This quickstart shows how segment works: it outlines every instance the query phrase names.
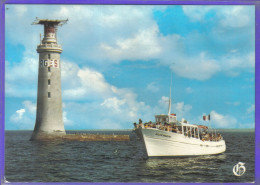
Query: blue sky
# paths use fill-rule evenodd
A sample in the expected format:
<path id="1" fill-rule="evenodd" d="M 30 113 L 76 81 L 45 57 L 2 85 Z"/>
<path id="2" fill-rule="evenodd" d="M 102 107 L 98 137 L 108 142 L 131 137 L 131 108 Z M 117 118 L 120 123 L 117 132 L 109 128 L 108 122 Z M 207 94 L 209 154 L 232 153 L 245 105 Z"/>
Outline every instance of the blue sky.
<path id="1" fill-rule="evenodd" d="M 68 23 L 58 29 L 58 42 L 64 47 L 61 55 L 63 112 L 63 117 L 66 130 L 75 129 L 131 129 L 134 122 L 141 118 L 145 121 L 154 121 L 154 114 L 167 114 L 167 104 L 172 73 L 172 84 L 173 112 L 177 113 L 178 119 L 186 118 L 190 123 L 201 124 L 210 124 L 202 121 L 202 115 L 210 114 L 212 119 L 210 125 L 216 128 L 254 128 L 255 96 L 255 16 L 254 6 L 188 6 L 116 5 L 6 5 L 5 40 L 5 60 L 6 64 L 5 91 L 6 100 L 5 115 L 5 129 L 10 130 L 30 130 L 34 128 L 36 112 L 37 78 L 37 70 L 38 56 L 36 49 L 40 39 L 39 34 L 43 34 L 43 27 L 38 25 L 31 26 L 36 17 L 43 19 L 69 19 Z"/>

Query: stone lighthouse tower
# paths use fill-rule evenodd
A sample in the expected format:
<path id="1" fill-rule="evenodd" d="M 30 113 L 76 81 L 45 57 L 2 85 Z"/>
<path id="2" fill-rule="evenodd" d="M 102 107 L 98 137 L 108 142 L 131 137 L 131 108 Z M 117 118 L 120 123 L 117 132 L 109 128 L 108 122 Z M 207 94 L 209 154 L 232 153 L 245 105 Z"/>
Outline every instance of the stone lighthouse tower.
<path id="1" fill-rule="evenodd" d="M 32 135 L 31 140 L 39 140 L 51 137 L 57 137 L 66 134 L 64 127 L 62 112 L 62 106 L 61 83 L 61 69 L 60 56 L 62 49 L 60 45 L 58 45 L 56 31 L 57 33 L 57 27 L 64 24 L 69 20 L 56 20 L 40 19 L 36 19 L 32 24 L 39 24 L 44 26 L 44 36 L 40 43 L 37 47 L 37 51 L 39 54 L 38 79 L 37 107 L 36 120 L 35 127 Z"/>

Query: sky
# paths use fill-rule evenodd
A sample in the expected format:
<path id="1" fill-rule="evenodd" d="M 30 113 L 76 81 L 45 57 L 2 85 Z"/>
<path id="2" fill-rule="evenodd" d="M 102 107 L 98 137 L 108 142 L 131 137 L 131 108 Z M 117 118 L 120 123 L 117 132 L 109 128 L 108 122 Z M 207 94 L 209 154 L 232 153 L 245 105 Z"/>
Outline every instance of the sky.
<path id="1" fill-rule="evenodd" d="M 5 14 L 5 130 L 33 130 L 36 116 L 38 65 L 38 55 L 36 51 L 43 29 L 42 25 L 31 25 L 36 17 L 43 19 L 68 19 L 68 23 L 58 28 L 57 38 L 63 49 L 61 56 L 61 72 L 63 108 L 63 119 L 66 130 L 95 129 L 131 129 L 140 117 L 144 122 L 153 121 L 156 114 L 167 114 L 171 85 L 172 112 L 177 114 L 178 120 L 185 119 L 192 124 L 202 124 L 217 128 L 255 128 L 255 11 L 254 6 L 230 5 L 226 6 L 198 5 L 171 5 L 167 6 L 161 5 L 29 5 L 7 4 Z M 212 117 L 209 122 L 202 121 L 202 116 L 208 114 Z"/>

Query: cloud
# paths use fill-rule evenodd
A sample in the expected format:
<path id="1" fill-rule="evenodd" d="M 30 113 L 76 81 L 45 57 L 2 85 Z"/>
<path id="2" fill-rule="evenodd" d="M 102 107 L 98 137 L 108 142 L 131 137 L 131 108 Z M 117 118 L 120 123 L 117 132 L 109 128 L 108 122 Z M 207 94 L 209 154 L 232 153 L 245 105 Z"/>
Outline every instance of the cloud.
<path id="1" fill-rule="evenodd" d="M 158 92 L 159 90 L 159 86 L 156 82 L 152 82 L 148 84 L 146 88 L 147 88 L 148 91 L 153 92 Z"/>
<path id="2" fill-rule="evenodd" d="M 238 122 L 236 118 L 230 115 L 224 115 L 217 112 L 213 110 L 213 111 L 210 112 L 211 120 L 211 125 L 214 125 L 215 128 L 237 128 Z"/>
<path id="3" fill-rule="evenodd" d="M 31 101 L 27 100 L 26 100 L 22 102 L 23 108 L 19 109 L 13 114 L 11 115 L 10 119 L 11 123 L 16 125 L 17 128 L 22 129 L 31 130 L 34 128 L 36 115 L 36 104 Z M 65 127 L 68 126 L 73 126 L 73 121 L 69 120 L 67 117 L 67 112 L 65 111 L 63 111 L 63 119 Z M 66 107 L 64 103 L 63 105 L 63 109 Z"/>
<path id="4" fill-rule="evenodd" d="M 197 5 L 190 5 L 188 6 L 182 6 L 183 11 L 191 20 L 192 21 L 203 21 L 205 17 L 210 10 L 214 9 L 214 6 L 202 6 L 198 7 Z"/>
<path id="5" fill-rule="evenodd" d="M 6 96 L 15 97 L 36 97 L 37 91 L 37 76 L 38 72 L 37 71 L 38 67 L 38 63 L 36 59 L 37 58 L 26 57 L 25 56 L 21 62 L 14 63 L 10 63 L 6 60 L 6 71 L 5 76 L 6 88 L 5 90 Z M 34 76 L 35 78 L 31 78 Z"/>
<path id="6" fill-rule="evenodd" d="M 20 109 L 16 111 L 16 113 L 11 116 L 11 120 L 14 122 L 18 122 L 22 120 L 23 118 L 24 113 L 26 112 L 25 109 Z"/>
<path id="7" fill-rule="evenodd" d="M 70 68 L 74 73 L 68 74 L 64 70 L 62 74 L 67 74 L 66 78 L 71 79 L 68 83 L 76 81 L 79 83 L 76 89 L 72 84 L 71 88 L 67 83 L 67 87 L 64 90 L 64 98 L 65 104 L 64 109 L 67 119 L 72 120 L 77 120 L 77 124 L 75 121 L 70 125 L 66 125 L 67 127 L 74 126 L 78 127 L 82 129 L 87 128 L 127 128 L 131 127 L 133 122 L 135 122 L 140 118 L 142 118 L 144 122 L 154 120 L 154 114 L 167 113 L 168 105 L 168 97 L 162 97 L 158 102 L 158 106 L 150 107 L 143 102 L 137 100 L 137 95 L 130 89 L 119 88 L 108 83 L 105 79 L 102 73 L 84 66 L 81 68 L 73 62 L 66 62 Z M 185 105 L 184 102 L 180 102 L 173 106 L 176 107 L 176 112 L 181 116 L 189 112 L 193 106 L 189 105 Z M 72 101 L 77 99 L 77 102 Z"/>
<path id="8" fill-rule="evenodd" d="M 171 66 L 172 70 L 177 74 L 180 76 L 192 79 L 202 80 L 206 80 L 208 79 L 221 70 L 220 66 L 219 65 L 215 60 L 208 58 L 204 52 L 199 56 L 192 59 L 182 59 L 181 62 Z M 181 69 L 183 70 L 178 70 Z"/>
<path id="9" fill-rule="evenodd" d="M 102 99 L 97 102 L 66 102 L 66 108 L 63 110 L 67 112 L 66 116 L 68 119 L 73 120 L 73 125 L 65 125 L 67 129 L 71 128 L 84 129 L 127 129 L 133 127 L 132 123 L 138 121 L 139 118 L 141 118 L 145 121 L 153 119 L 153 113 L 148 111 L 152 109 L 143 102 L 139 102 L 135 99 L 125 99 L 122 97 L 112 97 L 110 98 Z"/>
<path id="10" fill-rule="evenodd" d="M 169 103 L 169 97 L 162 96 L 160 100 L 158 102 L 159 107 L 161 107 L 165 109 L 166 111 L 168 109 Z M 160 112 L 159 114 L 161 114 Z"/>
<path id="11" fill-rule="evenodd" d="M 62 91 L 64 104 L 63 105 L 63 118 L 66 129 L 78 127 L 79 129 L 94 128 L 128 128 L 132 126 L 131 123 L 141 118 L 144 120 L 153 120 L 156 108 L 152 108 L 141 101 L 137 101 L 137 95 L 131 89 L 119 88 L 108 83 L 101 72 L 85 66 L 80 67 L 73 62 L 65 61 L 61 72 L 62 76 Z M 22 102 L 23 108 L 18 110 L 11 116 L 10 121 L 16 124 L 17 127 L 21 129 L 33 129 L 35 121 L 36 109 L 36 104 L 30 101 L 26 100 Z"/>
<path id="12" fill-rule="evenodd" d="M 182 8 L 185 14 L 189 17 L 191 21 L 203 21 L 208 18 L 206 17 L 208 16 L 212 19 L 212 18 L 213 17 L 208 15 L 215 13 L 215 17 L 220 25 L 223 27 L 233 27 L 237 28 L 241 27 L 245 27 L 251 24 L 253 21 L 251 16 L 253 13 L 251 8 L 247 6 L 238 5 L 230 6 L 231 5 L 225 6 L 210 6 L 212 5 L 204 6 L 190 5 L 188 6 L 182 6 Z"/>
<path id="13" fill-rule="evenodd" d="M 68 126 L 72 126 L 73 125 L 73 121 L 69 120 L 67 117 L 67 112 L 65 111 L 63 111 L 62 116 L 63 116 L 63 120 L 65 127 Z"/>
<path id="14" fill-rule="evenodd" d="M 199 80 L 208 80 L 218 73 L 223 72 L 228 75 L 236 76 L 245 71 L 254 72 L 255 63 L 254 40 L 254 13 L 252 6 L 182 6 L 185 14 L 190 20 L 186 25 L 189 30 L 185 36 L 172 32 L 167 35 L 163 34 L 160 26 L 155 19 L 155 10 L 159 6 L 83 5 L 9 5 L 6 14 L 6 42 L 13 46 L 21 46 L 24 50 L 21 61 L 6 61 L 6 97 L 36 97 L 37 91 L 37 77 L 38 55 L 35 50 L 39 42 L 39 34 L 44 32 L 42 26 L 31 26 L 34 17 L 50 19 L 69 19 L 68 24 L 58 28 L 58 42 L 63 46 L 62 63 L 62 82 L 63 98 L 67 106 L 64 109 L 64 120 L 68 123 L 76 118 L 77 110 L 81 112 L 81 122 L 85 121 L 85 115 L 91 118 L 89 123 L 94 123 L 101 127 L 103 125 L 119 127 L 126 127 L 129 123 L 141 117 L 148 120 L 153 119 L 154 114 L 167 112 L 167 103 L 162 105 L 163 98 L 158 101 L 162 104 L 151 108 L 144 102 L 138 101 L 138 95 L 134 89 L 120 88 L 108 82 L 103 74 L 107 74 L 110 66 L 120 67 L 121 63 L 126 60 L 133 62 L 145 61 L 148 66 L 150 61 L 156 62 L 157 66 L 170 68 L 176 74 L 184 78 Z M 29 116 L 35 108 L 27 102 L 22 105 L 25 112 L 20 116 L 30 118 L 34 123 L 34 118 Z M 178 111 L 186 116 L 193 107 L 178 101 Z M 147 89 L 157 91 L 158 85 L 152 82 L 147 84 Z M 190 26 L 190 22 L 199 22 L 203 31 Z M 186 90 L 187 94 L 192 91 L 189 87 Z M 16 52 L 14 51 L 8 53 L 9 57 Z M 164 11 L 168 6 L 164 6 L 160 11 Z M 18 119 L 20 114 L 14 113 Z M 166 20 L 168 25 L 172 20 Z M 47 9 L 50 14 L 45 14 Z"/>
<path id="15" fill-rule="evenodd" d="M 84 64 L 99 65 L 100 68 L 105 68 L 110 65 L 120 63 L 121 61 L 128 60 L 137 62 L 141 60 L 145 61 L 156 60 L 161 64 L 170 67 L 176 74 L 185 78 L 200 80 L 207 80 L 217 73 L 223 71 L 236 75 L 240 74 L 242 69 L 250 69 L 254 67 L 254 51 L 248 51 L 247 48 L 254 49 L 254 39 L 252 19 L 248 20 L 253 16 L 252 7 L 244 6 L 182 6 L 184 14 L 193 21 L 204 21 L 205 25 L 209 24 L 208 19 L 215 21 L 209 25 L 210 29 L 200 33 L 191 31 L 185 38 L 181 36 L 173 33 L 166 36 L 160 33 L 159 27 L 154 18 L 154 10 L 164 11 L 166 7 L 151 6 L 119 5 L 116 6 L 112 5 L 47 5 L 9 5 L 9 10 L 6 14 L 6 30 L 8 41 L 15 45 L 20 44 L 25 47 L 25 56 L 38 58 L 35 49 L 37 44 L 39 44 L 39 39 L 38 35 L 43 32 L 42 26 L 31 26 L 32 21 L 32 17 L 65 19 L 69 18 L 69 22 L 58 30 L 58 40 L 63 46 L 65 55 L 80 64 Z M 226 30 L 226 25 L 230 26 L 231 30 Z M 237 28 L 244 29 L 243 32 L 239 32 Z M 52 13 L 46 15 L 46 10 Z M 247 47 L 242 43 L 247 43 Z M 241 43 L 237 43 L 240 39 Z"/>
<path id="16" fill-rule="evenodd" d="M 175 102 L 177 103 L 172 104 L 171 108 L 171 112 L 174 113 L 176 113 L 179 119 L 180 118 L 189 117 L 189 113 L 192 108 L 192 105 L 188 104 L 186 104 L 183 102 Z M 168 114 L 169 98 L 169 97 L 162 96 L 160 100 L 158 102 L 158 106 L 154 108 L 157 110 L 156 114 Z M 161 111 L 164 110 L 163 112 Z"/>
<path id="17" fill-rule="evenodd" d="M 26 100 L 27 101 L 23 101 L 22 103 L 24 107 L 20 109 L 19 109 L 12 114 L 9 119 L 12 125 L 13 124 L 14 124 L 16 128 L 25 130 L 29 130 L 33 129 L 35 122 L 36 109 L 36 105 L 30 101 Z"/>
<path id="18" fill-rule="evenodd" d="M 188 93 L 189 94 L 193 92 L 193 89 L 191 87 L 187 87 L 185 90 L 187 94 Z"/>
<path id="19" fill-rule="evenodd" d="M 119 99 L 115 97 L 113 97 L 105 99 L 103 103 L 100 104 L 100 105 L 110 109 L 114 109 L 112 110 L 119 112 L 117 111 L 121 111 L 120 108 L 122 106 L 126 103 L 126 100 L 119 100 Z"/>
<path id="20" fill-rule="evenodd" d="M 247 69 L 251 69 L 252 72 L 254 72 L 255 62 L 255 56 L 254 52 L 250 52 L 250 53 L 241 56 L 240 54 L 231 54 L 223 56 L 220 61 L 222 66 L 222 70 L 228 74 L 231 74 L 231 76 L 237 76 L 240 74 L 241 70 Z M 246 61 L 248 62 L 245 62 Z"/>
<path id="21" fill-rule="evenodd" d="M 230 105 L 236 106 L 240 105 L 240 102 L 236 101 L 237 102 L 225 102 L 225 104 Z"/>
<path id="22" fill-rule="evenodd" d="M 222 18 L 220 21 L 220 24 L 224 27 L 234 27 L 236 28 L 248 26 L 252 21 L 252 17 L 250 17 L 250 12 L 248 12 L 248 8 L 247 8 L 244 6 L 233 6 L 231 7 L 222 9 L 221 14 L 221 16 L 219 12 L 219 16 L 223 17 Z"/>
<path id="23" fill-rule="evenodd" d="M 64 62 L 63 66 L 67 66 L 66 67 L 62 68 L 61 75 L 62 75 L 62 79 L 63 95 L 64 99 L 81 99 L 96 100 L 113 96 L 113 94 L 121 94 L 123 90 L 124 89 L 119 89 L 114 86 L 107 83 L 103 75 L 99 72 L 93 69 L 89 68 L 85 66 L 81 68 L 76 64 L 71 62 Z"/>
<path id="24" fill-rule="evenodd" d="M 255 112 L 255 105 L 251 105 L 248 109 L 247 107 L 247 114 L 250 114 Z"/>
<path id="25" fill-rule="evenodd" d="M 75 54 L 78 58 L 99 64 L 103 64 L 104 61 L 109 64 L 117 63 L 123 60 L 135 60 L 139 59 L 146 60 L 155 56 L 158 51 L 156 34 L 158 31 L 157 25 L 153 19 L 152 14 L 153 7 L 139 6 L 122 6 L 124 5 L 116 6 L 93 6 L 62 6 L 61 10 L 56 12 L 57 17 L 69 17 L 69 23 L 61 29 L 59 34 L 62 38 L 62 42 L 64 46 L 64 51 L 69 51 Z M 71 37 L 67 37 L 67 35 L 71 35 Z M 70 47 L 73 45 L 78 47 Z"/>
<path id="26" fill-rule="evenodd" d="M 192 109 L 192 105 L 186 104 L 183 103 L 185 102 L 177 102 L 177 103 L 173 105 L 176 110 L 177 115 L 179 118 L 183 118 L 186 117 L 186 119 L 188 115 L 187 115 L 190 110 Z"/>
<path id="27" fill-rule="evenodd" d="M 36 104 L 35 104 L 30 101 L 26 100 L 25 102 L 24 100 L 22 104 L 24 105 L 25 109 L 29 111 L 29 113 L 34 114 L 36 113 Z"/>
<path id="28" fill-rule="evenodd" d="M 211 78 L 215 74 L 219 72 L 224 72 L 230 76 L 237 76 L 241 74 L 241 72 L 246 71 L 254 72 L 255 62 L 255 48 L 254 44 L 255 36 L 254 10 L 253 6 L 234 6 L 181 6 L 185 14 L 191 21 L 200 23 L 203 31 L 194 31 L 187 35 L 184 43 L 186 44 L 187 51 L 191 50 L 193 54 L 203 52 L 207 54 L 207 60 L 214 61 L 215 64 L 212 73 L 208 73 L 205 77 L 199 78 L 202 80 Z M 194 77 L 195 70 L 190 72 L 192 72 L 190 77 Z M 202 62 L 198 62 L 203 60 L 197 60 L 200 67 Z M 197 66 L 191 65 L 192 67 Z"/>
<path id="29" fill-rule="evenodd" d="M 100 48 L 101 46 L 101 51 L 106 59 L 118 62 L 124 60 L 149 60 L 154 58 L 158 56 L 159 53 L 161 53 L 161 49 L 157 35 L 159 31 L 157 26 L 156 25 L 152 25 L 152 26 L 146 29 L 140 30 L 131 38 L 120 39 L 116 40 L 115 45 L 114 47 L 110 45 L 103 43 L 101 43 Z"/>
<path id="30" fill-rule="evenodd" d="M 131 89 L 119 88 L 108 83 L 101 72 L 85 66 L 80 67 L 76 64 L 72 62 L 67 61 L 62 65 L 67 67 L 62 68 L 62 84 L 63 90 L 64 110 L 66 118 L 65 121 L 70 120 L 72 121 L 66 125 L 68 129 L 73 126 L 77 126 L 83 128 L 103 128 L 107 127 L 124 128 L 128 128 L 132 126 L 131 123 L 137 120 L 141 117 L 144 119 L 152 119 L 153 115 L 153 111 L 150 112 L 151 108 L 143 102 L 137 101 L 137 96 Z M 77 123 L 73 121 L 72 120 L 77 120 Z"/>

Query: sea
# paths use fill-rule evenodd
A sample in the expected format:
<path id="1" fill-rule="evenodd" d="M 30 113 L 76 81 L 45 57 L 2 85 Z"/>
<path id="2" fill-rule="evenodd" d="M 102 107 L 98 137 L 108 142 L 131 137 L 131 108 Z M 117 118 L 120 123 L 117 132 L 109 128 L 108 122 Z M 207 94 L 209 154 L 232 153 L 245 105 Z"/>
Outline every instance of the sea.
<path id="1" fill-rule="evenodd" d="M 5 131 L 5 177 L 7 181 L 12 182 L 171 182 L 254 182 L 255 166 L 255 132 L 252 130 L 223 130 L 221 133 L 226 142 L 227 149 L 225 153 L 217 155 L 212 155 L 192 157 L 164 158 L 148 158 L 146 152 L 143 141 L 138 138 L 132 130 L 86 130 L 82 131 L 67 131 L 67 133 L 73 133 L 110 134 L 125 134 L 130 135 L 130 141 L 97 141 L 67 141 L 51 142 L 29 141 L 33 131 Z M 242 176 L 235 176 L 232 168 L 240 162 L 244 163 L 246 171 Z"/>

